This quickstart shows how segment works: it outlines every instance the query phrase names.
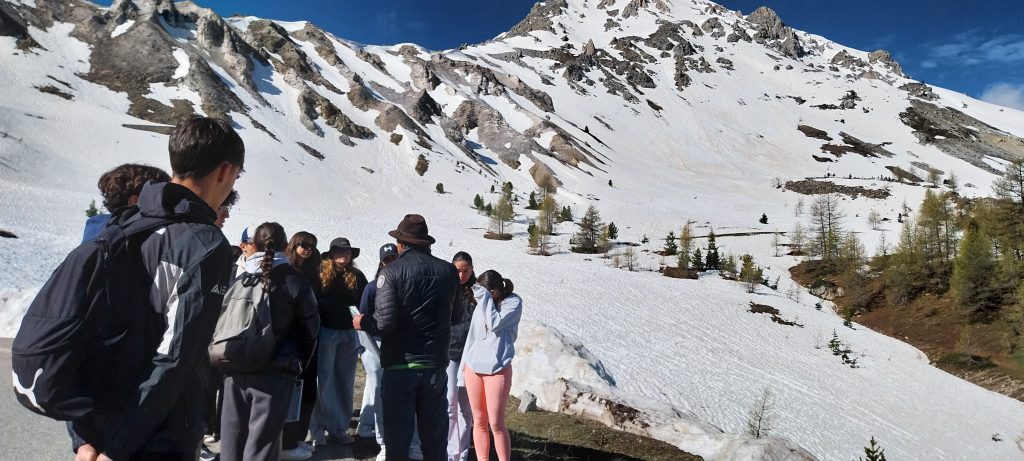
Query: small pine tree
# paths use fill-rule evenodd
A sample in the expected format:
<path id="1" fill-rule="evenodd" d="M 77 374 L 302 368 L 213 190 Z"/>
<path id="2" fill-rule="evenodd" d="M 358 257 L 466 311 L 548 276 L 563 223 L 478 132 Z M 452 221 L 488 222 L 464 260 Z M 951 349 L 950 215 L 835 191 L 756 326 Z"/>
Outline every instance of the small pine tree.
<path id="1" fill-rule="evenodd" d="M 502 188 L 502 194 L 506 197 L 511 201 L 512 200 L 513 190 L 513 186 L 511 182 L 507 182 L 503 183 Z"/>
<path id="2" fill-rule="evenodd" d="M 481 195 L 480 194 L 476 194 L 474 198 L 474 208 L 478 210 L 483 210 L 484 208 L 484 201 Z"/>
<path id="3" fill-rule="evenodd" d="M 609 239 L 614 240 L 618 238 L 618 230 L 614 222 L 610 222 L 607 227 L 607 235 Z"/>
<path id="4" fill-rule="evenodd" d="M 642 237 L 641 242 L 643 244 L 648 244 L 650 240 L 649 239 L 646 235 L 645 233 Z"/>
<path id="5" fill-rule="evenodd" d="M 572 210 L 569 206 L 564 206 L 561 212 L 560 217 L 560 222 L 570 222 L 574 221 L 574 218 Z"/>
<path id="6" fill-rule="evenodd" d="M 491 215 L 492 221 L 492 230 L 500 237 L 504 237 L 508 235 L 507 231 L 509 228 L 515 216 L 515 213 L 511 202 L 506 196 L 502 196 L 494 207 Z"/>
<path id="7" fill-rule="evenodd" d="M 705 266 L 707 270 L 720 270 L 720 258 L 717 247 L 715 235 L 713 231 L 710 231 L 708 237 L 707 252 Z"/>
<path id="8" fill-rule="evenodd" d="M 887 461 L 884 453 L 884 449 L 880 446 L 877 443 L 872 435 L 868 446 L 864 448 L 866 458 L 859 458 L 859 461 Z"/>
<path id="9" fill-rule="evenodd" d="M 691 258 L 690 265 L 691 268 L 697 271 L 705 271 L 705 260 L 700 248 L 694 250 Z"/>
<path id="10" fill-rule="evenodd" d="M 735 274 L 739 272 L 737 268 L 737 260 L 733 254 L 727 254 L 725 258 L 721 260 L 719 270 L 726 271 Z"/>
<path id="11" fill-rule="evenodd" d="M 679 237 L 680 244 L 679 247 L 679 256 L 678 267 L 682 269 L 688 269 L 690 266 L 690 261 L 689 259 L 692 252 L 693 240 L 692 231 L 692 227 L 689 221 L 687 220 L 681 230 Z"/>
<path id="12" fill-rule="evenodd" d="M 99 211 L 96 205 L 95 199 L 94 201 L 93 199 L 90 203 L 89 207 L 85 211 L 86 216 L 90 218 L 99 214 Z"/>
<path id="13" fill-rule="evenodd" d="M 676 241 L 676 237 L 673 231 L 670 231 L 665 239 L 665 243 L 663 251 L 663 254 L 667 256 L 676 255 L 678 251 L 678 247 Z"/>
<path id="14" fill-rule="evenodd" d="M 538 215 L 538 225 L 541 231 L 547 235 L 552 235 L 555 229 L 555 225 L 558 221 L 558 205 L 553 196 L 549 194 L 546 194 L 540 204 L 540 211 Z"/>
<path id="15" fill-rule="evenodd" d="M 528 227 L 528 246 L 532 253 L 536 253 L 539 248 L 539 238 L 540 232 L 535 222 L 531 221 Z"/>
<path id="16" fill-rule="evenodd" d="M 490 191 L 491 193 L 495 193 L 495 186 L 492 184 L 490 188 Z"/>
<path id="17" fill-rule="evenodd" d="M 837 334 L 834 329 L 833 335 L 827 345 L 832 352 L 836 356 L 840 355 L 841 351 L 842 344 Z"/>
<path id="18" fill-rule="evenodd" d="M 997 304 L 991 288 L 992 282 L 992 274 L 996 267 L 989 238 L 982 233 L 977 224 L 972 222 L 967 227 L 960 243 L 959 251 L 953 261 L 952 277 L 950 283 L 952 291 L 962 306 L 972 313 L 994 308 Z"/>
<path id="19" fill-rule="evenodd" d="M 597 248 L 599 252 L 603 253 L 607 252 L 611 249 L 612 245 L 609 233 L 609 227 L 604 225 L 598 237 Z"/>
<path id="20" fill-rule="evenodd" d="M 608 185 L 609 187 L 613 187 L 613 181 L 610 179 L 609 178 Z"/>
<path id="21" fill-rule="evenodd" d="M 774 417 L 773 412 L 775 403 L 773 395 L 770 388 L 765 387 L 760 397 L 748 413 L 747 428 L 747 434 L 756 438 L 761 438 L 768 437 L 769 433 L 774 429 Z"/>
<path id="22" fill-rule="evenodd" d="M 766 214 L 764 212 L 759 220 L 760 223 L 763 224 L 768 224 L 768 218 Z"/>
<path id="23" fill-rule="evenodd" d="M 493 207 L 491 203 L 487 203 L 484 208 L 485 214 L 490 217 L 493 213 Z"/>
<path id="24" fill-rule="evenodd" d="M 439 194 L 444 194 L 444 188 L 443 183 L 437 183 L 435 187 L 435 191 Z"/>
<path id="25" fill-rule="evenodd" d="M 599 241 L 606 232 L 605 227 L 601 220 L 598 210 L 592 204 L 581 219 L 579 226 L 579 231 L 573 236 L 573 242 L 572 251 L 579 253 L 597 253 L 604 250 L 599 249 Z"/>
<path id="26" fill-rule="evenodd" d="M 754 293 L 757 285 L 761 283 L 763 279 L 763 272 L 761 268 L 754 264 L 753 256 L 746 254 L 741 256 L 742 266 L 739 276 L 740 281 L 744 283 L 748 293 Z"/>
<path id="27" fill-rule="evenodd" d="M 527 209 L 534 210 L 538 209 L 539 205 L 536 198 L 536 192 L 531 191 L 529 198 Z"/>

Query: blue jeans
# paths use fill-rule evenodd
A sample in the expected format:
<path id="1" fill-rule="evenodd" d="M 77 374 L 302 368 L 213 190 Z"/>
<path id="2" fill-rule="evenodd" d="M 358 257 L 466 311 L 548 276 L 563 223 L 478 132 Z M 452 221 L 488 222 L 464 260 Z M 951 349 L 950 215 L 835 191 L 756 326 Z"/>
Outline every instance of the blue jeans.
<path id="1" fill-rule="evenodd" d="M 388 461 L 404 461 L 408 459 L 408 454 L 414 431 L 418 431 L 420 438 L 424 461 L 446 461 L 448 430 L 447 374 L 444 367 L 421 369 L 384 370 L 381 386 L 382 401 L 386 426 L 384 438 Z"/>
<path id="2" fill-rule="evenodd" d="M 318 337 L 318 389 L 317 400 L 310 422 L 310 434 L 313 441 L 324 440 L 325 433 L 332 435 L 341 435 L 346 433 L 353 413 L 353 397 L 357 355 L 359 344 L 355 330 L 336 330 L 328 328 L 321 328 Z"/>

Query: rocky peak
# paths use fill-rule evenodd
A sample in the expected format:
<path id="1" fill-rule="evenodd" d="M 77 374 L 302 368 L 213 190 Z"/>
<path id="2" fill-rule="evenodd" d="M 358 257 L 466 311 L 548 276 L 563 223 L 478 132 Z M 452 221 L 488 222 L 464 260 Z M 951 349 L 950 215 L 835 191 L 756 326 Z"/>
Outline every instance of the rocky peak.
<path id="1" fill-rule="evenodd" d="M 778 41 L 773 46 L 785 55 L 795 59 L 802 57 L 806 52 L 799 38 L 793 29 L 785 25 L 776 13 L 770 8 L 763 6 L 748 15 L 746 19 L 757 26 L 758 31 L 753 38 L 759 43 L 765 43 L 769 41 Z"/>
<path id="2" fill-rule="evenodd" d="M 878 62 L 891 71 L 899 76 L 903 76 L 902 68 L 899 63 L 895 61 L 890 52 L 886 50 L 878 50 L 873 52 L 869 53 L 868 58 L 870 63 Z"/>
<path id="3" fill-rule="evenodd" d="M 568 9 L 569 7 L 566 0 L 547 0 L 547 1 L 535 3 L 530 12 L 525 18 L 510 29 L 506 36 L 527 36 L 531 31 L 542 30 L 554 33 L 552 18 L 560 14 L 563 9 Z"/>

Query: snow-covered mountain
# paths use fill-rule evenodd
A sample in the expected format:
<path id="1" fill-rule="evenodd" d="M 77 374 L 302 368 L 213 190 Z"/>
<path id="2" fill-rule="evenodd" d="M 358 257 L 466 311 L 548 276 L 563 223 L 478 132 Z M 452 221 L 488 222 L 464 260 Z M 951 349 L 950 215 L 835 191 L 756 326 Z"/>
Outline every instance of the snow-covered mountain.
<path id="1" fill-rule="evenodd" d="M 850 331 L 834 314 L 813 310 L 816 300 L 804 291 L 798 302 L 767 289 L 751 296 L 734 283 L 711 278 L 683 281 L 610 268 L 607 260 L 566 253 L 573 224 L 561 224 L 555 257 L 527 256 L 524 233 L 533 212 L 522 210 L 511 243 L 482 239 L 487 219 L 470 208 L 475 193 L 492 202 L 491 186 L 510 180 L 522 199 L 537 186 L 551 189 L 579 214 L 591 203 L 620 228 L 620 240 L 638 242 L 645 234 L 655 242 L 688 219 L 722 234 L 785 231 L 806 217 L 793 212 L 797 202 L 831 183 L 847 188 L 845 228 L 859 232 L 870 252 L 882 235 L 894 242 L 898 229 L 891 223 L 873 231 L 862 218 L 872 209 L 894 222 L 903 202 L 915 207 L 924 194 L 925 177 L 956 175 L 966 196 L 989 195 L 992 180 L 1005 162 L 1024 154 L 1024 114 L 910 80 L 886 51 L 863 52 L 787 27 L 769 8 L 746 16 L 702 0 L 553 0 L 537 4 L 525 20 L 490 41 L 435 53 L 413 44 L 374 47 L 341 39 L 307 22 L 284 22 L 251 17 L 224 18 L 191 2 L 120 0 L 108 8 L 77 0 L 0 0 L 0 227 L 19 238 L 0 238 L 6 263 L 0 271 L 0 335 L 12 335 L 34 291 L 80 237 L 82 211 L 97 195 L 95 179 L 110 167 L 129 161 L 166 166 L 166 128 L 181 116 L 192 113 L 229 117 L 247 142 L 247 171 L 238 184 L 242 199 L 225 230 L 233 242 L 243 225 L 277 219 L 291 232 L 308 229 L 324 240 L 344 235 L 368 250 L 387 241 L 386 232 L 408 212 L 424 213 L 437 235 L 441 258 L 463 249 L 475 254 L 478 268 L 495 268 L 514 280 L 526 302 L 526 315 L 585 345 L 607 373 L 576 380 L 690 424 L 662 424 L 651 434 L 711 458 L 738 454 L 715 430 L 741 434 L 748 410 L 765 387 L 777 395 L 777 434 L 821 459 L 852 459 L 873 434 L 894 459 L 1011 459 L 1022 455 L 1013 439 L 1024 432 L 1024 404 L 956 379 L 930 366 L 920 351 L 861 327 Z M 786 271 L 797 259 L 773 256 L 767 236 L 720 237 L 725 252 L 753 254 L 786 291 L 793 291 Z M 566 370 L 541 367 L 544 347 L 524 346 L 522 382 L 551 382 Z M 862 358 L 853 370 L 822 347 L 834 329 Z M 748 310 L 750 302 L 771 305 L 803 327 L 781 325 Z M 643 252 L 641 266 L 654 269 L 665 260 Z"/>

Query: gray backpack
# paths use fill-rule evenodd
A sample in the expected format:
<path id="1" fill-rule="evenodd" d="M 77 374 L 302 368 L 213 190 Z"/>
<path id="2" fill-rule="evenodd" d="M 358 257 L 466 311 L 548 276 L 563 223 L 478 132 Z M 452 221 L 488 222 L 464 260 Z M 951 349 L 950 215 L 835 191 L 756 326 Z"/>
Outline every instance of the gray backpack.
<path id="1" fill-rule="evenodd" d="M 244 273 L 230 288 L 225 296 L 219 318 L 208 350 L 210 362 L 214 367 L 226 372 L 247 372 L 256 371 L 269 364 L 273 356 L 276 346 L 271 320 L 271 313 L 268 299 L 263 289 L 262 279 L 259 274 Z"/>

